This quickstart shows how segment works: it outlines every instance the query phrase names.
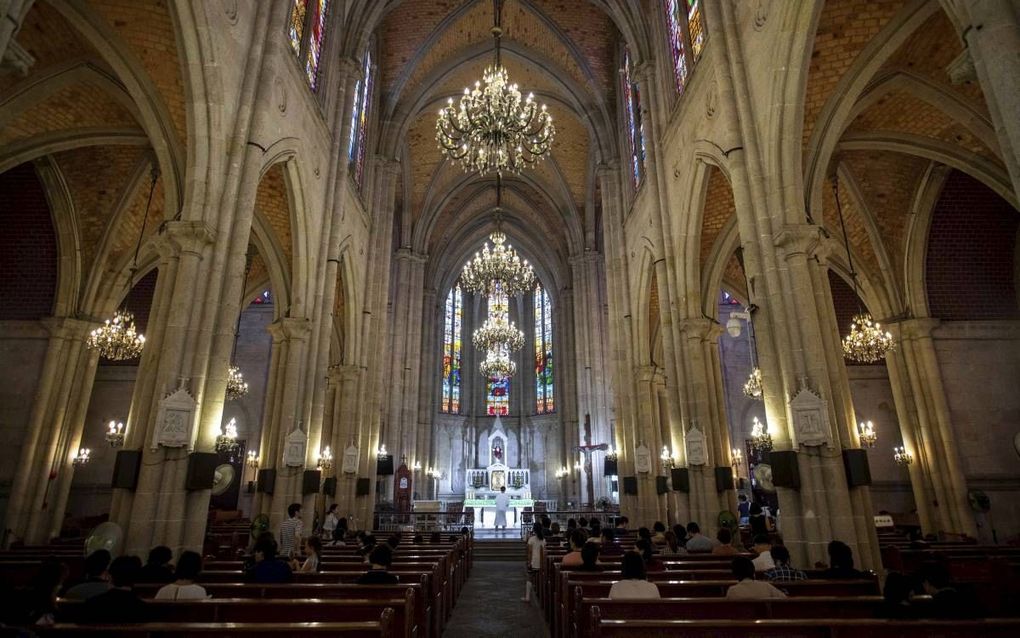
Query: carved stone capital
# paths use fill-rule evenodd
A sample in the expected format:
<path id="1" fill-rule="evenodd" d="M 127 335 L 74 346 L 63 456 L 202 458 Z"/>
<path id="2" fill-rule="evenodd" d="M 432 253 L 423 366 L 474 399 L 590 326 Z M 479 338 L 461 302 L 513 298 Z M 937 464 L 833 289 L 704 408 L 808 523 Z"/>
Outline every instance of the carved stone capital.
<path id="1" fill-rule="evenodd" d="M 887 324 L 883 324 L 894 336 L 903 339 L 907 339 L 928 338 L 932 336 L 932 332 L 941 325 L 941 320 L 936 318 L 926 317 L 908 319 L 903 321 Z"/>
<path id="2" fill-rule="evenodd" d="M 394 259 L 398 261 L 407 261 L 416 264 L 423 264 L 427 262 L 427 254 L 419 253 L 408 247 L 401 247 L 396 250 L 394 254 Z"/>
<path id="3" fill-rule="evenodd" d="M 973 59 L 968 48 L 964 48 L 962 52 L 946 66 L 946 71 L 954 85 L 959 85 L 964 83 L 977 81 L 977 74 Z"/>
<path id="4" fill-rule="evenodd" d="M 328 367 L 328 377 L 330 382 L 338 385 L 349 381 L 356 380 L 363 370 L 356 365 L 344 364 L 337 364 Z"/>
<path id="5" fill-rule="evenodd" d="M 644 383 L 652 382 L 657 368 L 654 366 L 635 366 L 633 369 L 635 375 L 638 381 Z"/>
<path id="6" fill-rule="evenodd" d="M 182 253 L 190 253 L 200 255 L 203 247 L 210 244 L 215 240 L 216 232 L 202 221 L 170 221 L 163 224 L 163 225 L 153 240 L 159 253 L 165 258 L 177 258 Z"/>
<path id="7" fill-rule="evenodd" d="M 696 318 L 690 318 L 680 319 L 677 323 L 678 328 L 685 337 L 704 340 L 709 338 L 711 334 L 713 326 L 717 326 L 716 323 L 706 318 L 698 317 Z"/>
<path id="8" fill-rule="evenodd" d="M 40 322 L 48 332 L 51 338 L 78 340 L 85 339 L 92 330 L 101 326 L 103 322 L 97 321 L 92 321 L 67 317 L 47 317 L 40 320 Z"/>
<path id="9" fill-rule="evenodd" d="M 268 325 L 267 329 L 273 337 L 274 341 L 295 340 L 307 340 L 311 332 L 311 322 L 305 318 L 298 318 L 286 317 L 277 320 Z"/>
<path id="10" fill-rule="evenodd" d="M 814 256 L 824 242 L 820 227 L 809 224 L 790 224 L 773 237 L 774 246 L 780 251 L 784 258 L 788 260 L 796 256 L 804 255 L 808 257 Z"/>

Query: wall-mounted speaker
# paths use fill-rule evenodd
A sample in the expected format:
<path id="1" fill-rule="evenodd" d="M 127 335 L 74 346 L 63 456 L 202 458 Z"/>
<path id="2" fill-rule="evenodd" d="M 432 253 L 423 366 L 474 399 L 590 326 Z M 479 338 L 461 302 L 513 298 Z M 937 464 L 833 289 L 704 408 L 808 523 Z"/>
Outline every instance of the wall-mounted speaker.
<path id="1" fill-rule="evenodd" d="M 272 495 L 275 488 L 276 470 L 272 468 L 258 470 L 257 488 L 257 492 Z"/>
<path id="2" fill-rule="evenodd" d="M 606 458 L 604 460 L 604 476 L 613 476 L 618 475 L 618 461 L 614 459 Z"/>
<path id="3" fill-rule="evenodd" d="M 358 478 L 356 484 L 356 496 L 368 496 L 370 493 L 370 486 L 371 486 L 369 478 Z"/>
<path id="4" fill-rule="evenodd" d="M 337 481 L 336 477 L 330 477 L 323 480 L 322 492 L 324 495 L 331 496 L 336 496 L 336 491 Z"/>
<path id="5" fill-rule="evenodd" d="M 387 455 L 383 456 L 381 455 L 377 457 L 377 475 L 388 476 L 394 474 L 394 464 L 392 455 Z"/>
<path id="6" fill-rule="evenodd" d="M 688 493 L 690 492 L 690 481 L 688 468 L 672 468 L 671 471 L 672 486 L 673 490 Z"/>
<path id="7" fill-rule="evenodd" d="M 638 493 L 638 482 L 636 476 L 627 476 L 623 478 L 623 486 L 625 495 L 631 495 L 636 496 Z"/>
<path id="8" fill-rule="evenodd" d="M 796 489 L 800 489 L 800 482 L 798 460 L 796 451 L 788 450 L 790 451 L 772 451 L 768 453 L 768 462 L 771 466 L 772 470 L 773 484 L 777 487 Z"/>
<path id="9" fill-rule="evenodd" d="M 721 492 L 734 489 L 733 472 L 732 467 L 714 467 L 717 492 Z"/>
<path id="10" fill-rule="evenodd" d="M 862 449 L 845 449 L 843 452 L 843 458 L 848 486 L 853 487 L 869 486 L 871 484 L 870 467 L 866 450 Z"/>
<path id="11" fill-rule="evenodd" d="M 116 455 L 111 487 L 123 489 L 134 490 L 137 485 L 138 476 L 141 464 L 142 452 L 139 450 L 119 450 Z"/>
<path id="12" fill-rule="evenodd" d="M 302 495 L 317 494 L 320 488 L 321 474 L 320 470 L 305 470 L 303 474 L 302 487 Z"/>
<path id="13" fill-rule="evenodd" d="M 219 461 L 219 455 L 215 453 L 205 452 L 195 452 L 188 455 L 188 463 L 186 477 L 186 490 L 193 491 L 198 490 L 211 489 L 213 485 L 215 476 L 215 470 Z"/>
<path id="14" fill-rule="evenodd" d="M 656 476 L 656 491 L 657 495 L 665 494 L 669 492 L 668 477 L 664 476 Z"/>

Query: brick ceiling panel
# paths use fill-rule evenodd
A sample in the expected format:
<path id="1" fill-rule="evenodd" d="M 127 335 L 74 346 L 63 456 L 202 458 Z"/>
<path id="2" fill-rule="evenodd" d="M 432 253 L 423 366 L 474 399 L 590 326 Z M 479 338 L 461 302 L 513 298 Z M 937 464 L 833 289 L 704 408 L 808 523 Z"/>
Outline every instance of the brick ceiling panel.
<path id="1" fill-rule="evenodd" d="M 45 72 L 49 67 L 75 59 L 86 57 L 98 57 L 93 48 L 79 36 L 75 29 L 47 2 L 35 2 L 25 18 L 16 40 L 35 60 L 30 72 L 35 73 Z M 17 73 L 0 73 L 0 95 L 4 93 L 22 79 Z"/>
<path id="2" fill-rule="evenodd" d="M 293 246 L 291 220 L 285 178 L 283 172 L 282 165 L 278 163 L 272 166 L 261 179 L 256 194 L 256 206 L 267 219 L 275 235 L 275 239 L 283 251 L 285 259 L 284 268 L 290 270 L 292 262 Z"/>
<path id="3" fill-rule="evenodd" d="M 408 131 L 407 138 L 410 160 L 410 177 L 411 181 L 410 194 L 412 217 L 417 218 L 422 212 L 425 196 L 432 181 L 432 177 L 439 166 L 443 158 L 442 154 L 437 145 L 435 137 L 435 115 L 428 113 L 423 113 L 413 124 Z"/>
<path id="4" fill-rule="evenodd" d="M 712 167 L 706 192 L 700 242 L 700 262 L 703 267 L 723 227 L 735 213 L 735 206 L 731 188 L 726 178 L 720 170 Z"/>
<path id="5" fill-rule="evenodd" d="M 90 0 L 90 4 L 118 33 L 141 63 L 166 105 L 180 142 L 185 145 L 187 139 L 187 118 L 184 86 L 172 19 L 165 0 Z"/>
<path id="6" fill-rule="evenodd" d="M 733 287 L 735 292 L 742 295 L 747 296 L 745 274 L 735 252 L 726 264 L 723 275 L 723 282 L 729 283 Z"/>
<path id="7" fill-rule="evenodd" d="M 871 273 L 879 272 L 877 255 L 871 243 L 867 228 L 860 209 L 846 184 L 840 182 L 840 202 L 848 236 L 853 252 L 853 257 L 858 268 L 862 267 Z M 823 189 L 823 214 L 824 224 L 834 238 L 842 245 L 843 237 L 834 197 L 830 183 L 826 183 Z M 839 256 L 845 258 L 845 254 L 841 252 Z"/>
<path id="8" fill-rule="evenodd" d="M 115 209 L 127 187 L 129 178 L 139 164 L 145 151 L 139 148 L 115 146 L 95 146 L 76 149 L 58 153 L 53 156 L 63 175 L 72 197 L 80 236 L 82 265 L 86 273 L 90 271 L 104 234 L 115 213 Z M 149 182 L 145 178 L 143 190 L 147 190 Z"/>
<path id="9" fill-rule="evenodd" d="M 144 179 L 137 186 L 129 209 L 118 221 L 112 241 L 111 251 L 106 263 L 101 266 L 108 272 L 127 256 L 132 255 L 136 247 L 150 188 L 150 180 Z M 164 212 L 164 191 L 161 177 L 156 183 L 148 216 L 145 226 L 143 241 L 153 235 L 165 219 Z"/>
<path id="10" fill-rule="evenodd" d="M 617 73 L 615 61 L 617 44 L 620 40 L 620 35 L 611 18 L 604 12 L 589 2 L 577 4 L 560 0 L 538 2 L 538 9 L 554 22 L 569 40 L 581 51 L 598 87 L 607 97 L 607 101 L 612 104 L 612 97 L 615 93 Z"/>
<path id="11" fill-rule="evenodd" d="M 249 246 L 249 250 L 254 251 L 250 267 L 247 278 L 246 288 L 254 283 L 262 281 L 267 281 L 266 287 L 271 288 L 268 269 L 262 256 L 253 244 Z"/>
<path id="12" fill-rule="evenodd" d="M 810 65 L 805 97 L 803 142 L 807 145 L 819 114 L 847 70 L 851 67 L 862 50 L 889 21 L 904 4 L 906 0 L 840 0 L 826 2 L 819 20 Z"/>
<path id="13" fill-rule="evenodd" d="M 379 58 L 379 70 L 383 93 L 387 94 L 392 92 L 396 81 L 407 64 L 413 60 L 418 50 L 443 19 L 458 7 L 463 4 L 463 0 L 419 0 L 414 2 L 403 2 L 387 15 L 380 27 L 379 31 L 382 35 Z"/>
<path id="14" fill-rule="evenodd" d="M 64 87 L 21 114 L 0 132 L 0 146 L 20 139 L 51 132 L 87 127 L 126 127 L 137 126 L 137 122 L 129 111 L 111 97 L 98 85 L 85 82 Z"/>

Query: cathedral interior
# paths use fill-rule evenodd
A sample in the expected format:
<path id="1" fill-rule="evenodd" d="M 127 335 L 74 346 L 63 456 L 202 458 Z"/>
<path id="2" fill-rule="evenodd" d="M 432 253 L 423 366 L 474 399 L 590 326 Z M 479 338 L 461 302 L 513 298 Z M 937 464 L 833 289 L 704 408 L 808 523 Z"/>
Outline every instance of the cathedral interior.
<path id="1" fill-rule="evenodd" d="M 109 519 L 123 529 L 125 550 L 201 548 L 210 509 L 268 515 L 275 530 L 295 501 L 310 528 L 332 503 L 357 522 L 395 505 L 398 481 L 381 459 L 409 472 L 413 500 L 464 506 L 475 470 L 495 464 L 527 471 L 526 496 L 550 509 L 617 508 L 633 521 L 712 522 L 744 494 L 771 504 L 790 552 L 801 562 L 820 560 L 834 536 L 852 546 L 864 567 L 881 564 L 873 517 L 888 514 L 929 534 L 966 536 L 991 545 L 1020 539 L 1020 77 L 1017 5 L 1006 0 L 209 0 L 7 0 L 0 30 L 0 505 L 5 543 L 40 544 Z M 478 168 L 441 139 L 463 133 L 445 124 L 497 61 L 544 129 Z M 502 249 L 502 234 L 528 276 L 528 287 L 471 289 L 464 267 Z M 480 348 L 476 331 L 496 319 L 511 323 L 516 347 Z M 127 327 L 128 314 L 137 336 L 119 353 L 101 339 Z M 217 464 L 215 484 L 195 478 L 209 457 Z M 491 355 L 514 373 L 482 375 Z"/>

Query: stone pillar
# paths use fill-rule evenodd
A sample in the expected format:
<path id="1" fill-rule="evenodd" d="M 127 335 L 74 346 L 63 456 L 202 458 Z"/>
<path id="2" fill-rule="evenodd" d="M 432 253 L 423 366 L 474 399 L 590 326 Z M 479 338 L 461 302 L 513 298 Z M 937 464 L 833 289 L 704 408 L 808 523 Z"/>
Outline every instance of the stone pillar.
<path id="1" fill-rule="evenodd" d="M 49 332 L 49 341 L 21 455 L 12 484 L 5 526 L 11 533 L 9 540 L 41 545 L 59 534 L 73 473 L 72 459 L 77 453 L 98 357 L 84 346 L 84 342 L 93 326 L 89 322 L 60 317 L 44 319 L 42 323 Z"/>
<path id="2" fill-rule="evenodd" d="M 34 0 L 7 0 L 0 3 L 0 69 L 6 71 L 13 70 L 24 76 L 35 60 L 15 39 L 25 17 L 33 5 Z"/>
<path id="3" fill-rule="evenodd" d="M 424 296 L 424 274 L 425 256 L 413 252 L 410 248 L 400 248 L 394 253 L 395 271 L 392 286 L 394 290 L 390 322 L 387 401 L 387 439 L 393 447 L 392 452 L 398 460 L 401 455 L 406 455 L 409 463 L 416 461 L 424 463 L 425 457 L 419 455 L 416 408 L 418 388 L 420 378 L 423 342 L 422 335 L 422 311 Z"/>
<path id="4" fill-rule="evenodd" d="M 357 391 L 363 371 L 359 367 L 351 365 L 337 365 L 330 369 L 331 382 L 335 388 L 330 444 L 334 453 L 334 474 L 337 478 L 337 491 L 333 501 L 338 504 L 340 512 L 345 516 L 353 511 L 356 495 L 356 479 L 360 476 L 357 472 L 349 474 L 343 472 L 344 452 L 351 444 L 357 447 L 359 452 L 359 458 L 370 455 L 374 457 L 359 439 L 356 422 L 356 405 L 358 400 Z"/>

